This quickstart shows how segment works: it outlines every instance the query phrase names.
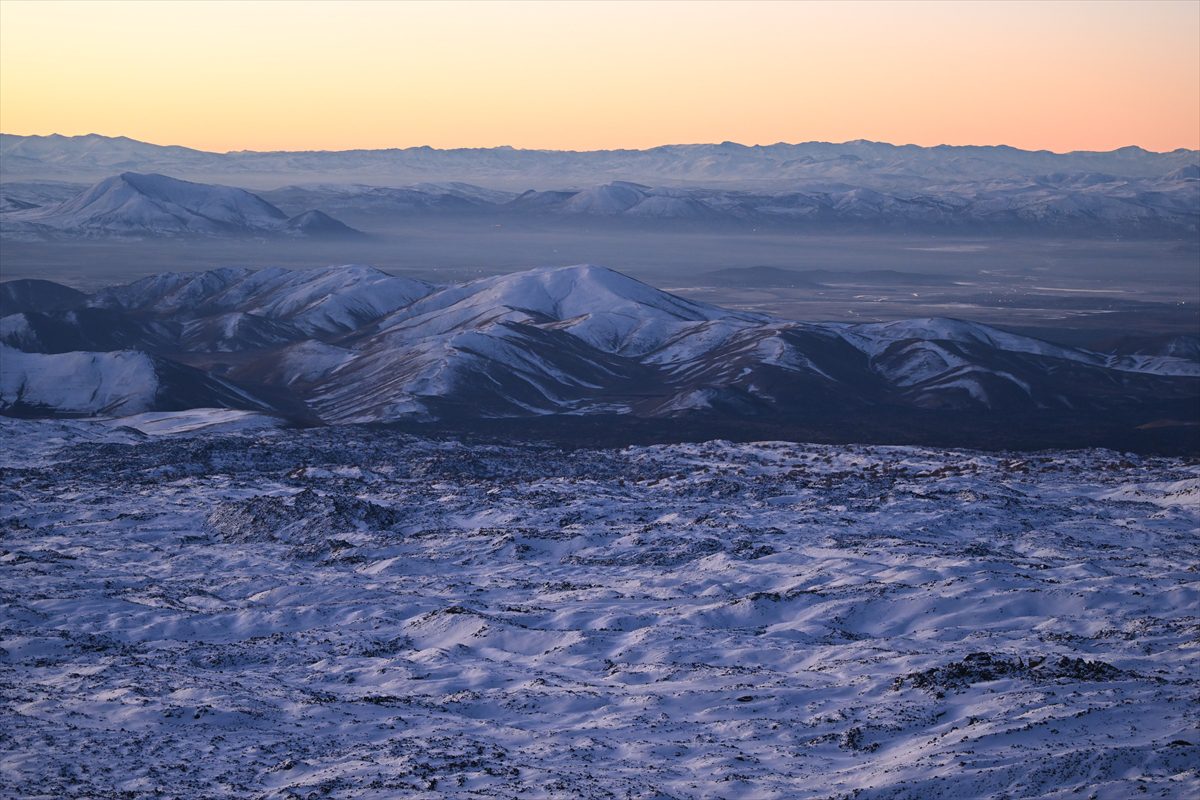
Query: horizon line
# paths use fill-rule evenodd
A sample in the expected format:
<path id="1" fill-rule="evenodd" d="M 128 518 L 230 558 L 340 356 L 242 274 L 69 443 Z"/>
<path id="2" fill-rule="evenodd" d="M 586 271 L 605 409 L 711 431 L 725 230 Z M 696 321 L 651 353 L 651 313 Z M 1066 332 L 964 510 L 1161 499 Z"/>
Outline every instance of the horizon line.
<path id="1" fill-rule="evenodd" d="M 1200 148 L 1179 147 L 1171 150 L 1152 151 L 1134 143 L 1107 150 L 1094 150 L 1082 149 L 1057 151 L 1046 148 L 1027 149 L 1005 144 L 953 144 L 921 145 L 913 143 L 898 144 L 891 142 L 861 138 L 837 142 L 814 140 L 791 142 L 781 140 L 768 144 L 746 144 L 729 140 L 718 142 L 688 142 L 666 143 L 644 148 L 622 147 L 582 149 L 521 147 L 507 144 L 469 147 L 439 147 L 431 145 L 417 145 L 382 147 L 358 147 L 339 149 L 325 148 L 260 150 L 256 149 L 208 150 L 188 145 L 158 143 L 123 135 L 112 135 L 93 132 L 82 134 L 22 134 L 0 131 L 0 136 L 47 139 L 52 138 L 72 139 L 97 138 L 128 141 L 158 147 L 175 147 L 213 155 L 288 153 L 340 153 L 418 150 L 432 150 L 442 152 L 483 150 L 509 150 L 521 152 L 564 153 L 582 154 L 587 153 L 642 152 L 666 148 L 734 145 L 746 149 L 763 149 L 780 146 L 821 145 L 840 146 L 858 144 L 884 145 L 895 148 L 917 148 L 925 150 L 944 148 L 974 148 L 1005 149 L 1028 153 L 1045 153 L 1053 155 L 1067 155 L 1084 153 L 1109 154 L 1127 150 L 1137 150 L 1154 155 L 1164 155 L 1183 152 L 1200 154 Z"/>

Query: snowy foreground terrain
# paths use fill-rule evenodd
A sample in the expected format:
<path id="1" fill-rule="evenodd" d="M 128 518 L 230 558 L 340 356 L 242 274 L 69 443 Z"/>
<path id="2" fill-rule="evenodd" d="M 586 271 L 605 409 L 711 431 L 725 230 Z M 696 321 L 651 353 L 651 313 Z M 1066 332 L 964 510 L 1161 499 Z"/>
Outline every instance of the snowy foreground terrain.
<path id="1" fill-rule="evenodd" d="M 1200 791 L 1197 538 L 1200 468 L 1184 461 L 1093 451 L 1005 454 L 881 447 L 708 443 L 593 450 L 421 439 L 375 426 L 282 430 L 267 416 L 228 410 L 148 414 L 116 421 L 0 421 L 0 598 L 0 795 L 74 797 L 1033 798 L 1195 797 Z"/>

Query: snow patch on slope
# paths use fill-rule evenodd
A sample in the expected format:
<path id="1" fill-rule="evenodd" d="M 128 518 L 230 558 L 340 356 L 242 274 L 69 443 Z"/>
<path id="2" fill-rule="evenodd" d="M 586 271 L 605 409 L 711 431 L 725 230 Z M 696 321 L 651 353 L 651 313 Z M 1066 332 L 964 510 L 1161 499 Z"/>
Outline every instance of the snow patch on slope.
<path id="1" fill-rule="evenodd" d="M 439 291 L 383 320 L 379 326 L 385 335 L 391 330 L 412 337 L 444 333 L 485 320 L 492 324 L 506 320 L 531 321 L 564 330 L 604 352 L 638 356 L 648 353 L 693 324 L 728 317 L 753 318 L 668 294 L 615 271 L 592 265 L 579 265 L 567 267 L 535 269 L 477 281 Z"/>
<path id="2" fill-rule="evenodd" d="M 186 434 L 222 434 L 259 432 L 280 427 L 282 423 L 278 417 L 257 412 L 219 408 L 199 408 L 185 411 L 165 412 L 148 412 L 99 421 L 103 424 L 136 430 L 148 435 L 160 436 Z"/>
<path id="3" fill-rule="evenodd" d="M 130 351 L 91 353 L 36 354 L 23 352 L 0 344 L 0 408 L 32 406 L 69 414 L 130 414 L 145 411 L 153 405 L 158 387 L 158 377 L 152 360 L 145 353 Z"/>
<path id="4" fill-rule="evenodd" d="M 348 331 L 412 303 L 436 289 L 424 281 L 390 275 L 367 265 L 349 264 L 311 270 L 229 268 L 195 273 L 165 273 L 144 278 L 127 285 L 104 290 L 90 301 L 94 306 L 194 316 L 227 311 L 239 311 L 268 319 L 288 322 L 308 334 L 329 334 Z"/>

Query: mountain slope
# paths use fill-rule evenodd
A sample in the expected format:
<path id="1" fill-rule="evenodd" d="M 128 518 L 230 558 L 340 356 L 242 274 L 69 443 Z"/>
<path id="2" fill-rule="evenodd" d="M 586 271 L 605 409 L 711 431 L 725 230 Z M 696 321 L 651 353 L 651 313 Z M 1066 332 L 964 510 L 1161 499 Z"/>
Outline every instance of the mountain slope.
<path id="1" fill-rule="evenodd" d="M 2 217 L 6 232 L 93 236 L 119 236 L 242 235 L 291 233 L 301 235 L 352 235 L 356 232 L 320 212 L 311 211 L 290 219 L 286 214 L 260 197 L 242 189 L 189 182 L 161 175 L 125 172 L 98 182 L 72 198 L 58 204 L 9 212 Z"/>
<path id="2" fill-rule="evenodd" d="M 0 413 L 17 416 L 121 416 L 154 410 L 165 411 L 210 407 L 228 407 L 265 411 L 276 410 L 270 403 L 231 383 L 183 365 L 136 351 L 72 352 L 57 354 L 25 353 L 0 344 Z"/>
<path id="3" fill-rule="evenodd" d="M 339 238 L 356 237 L 364 235 L 359 231 L 350 227 L 319 210 L 310 210 L 288 219 L 285 227 L 288 231 L 301 235 L 317 238 Z"/>
<path id="4" fill-rule="evenodd" d="M 198 318 L 219 314 L 238 312 L 293 325 L 306 334 L 320 337 L 352 331 L 389 313 L 407 306 L 434 291 L 435 287 L 422 281 L 393 276 L 368 266 L 344 265 L 314 270 L 305 270 L 228 268 L 198 273 L 167 273 L 144 278 L 127 285 L 101 290 L 88 301 L 90 306 L 159 317 Z"/>
<path id="5" fill-rule="evenodd" d="M 955 425 L 981 426 L 989 420 L 1057 421 L 1055 425 L 1133 429 L 1140 425 L 1200 423 L 1200 361 L 1193 348 L 1174 346 L 1151 351 L 1102 354 L 1053 344 L 958 319 L 920 319 L 878 324 L 800 323 L 687 301 L 605 268 L 583 265 L 525 271 L 442 288 L 356 265 L 309 271 L 223 269 L 203 273 L 163 274 L 99 292 L 72 310 L 12 314 L 0 320 L 0 341 L 26 351 L 138 351 L 191 367 L 305 417 L 336 423 L 423 419 L 460 420 L 538 416 L 701 417 L 718 420 L 804 420 L 836 430 L 935 430 Z M 226 395 L 221 403 L 250 408 L 236 397 Z"/>
<path id="6" fill-rule="evenodd" d="M 523 322 L 538 325 L 547 325 L 573 334 L 599 350 L 626 355 L 641 355 L 661 345 L 666 338 L 689 324 L 733 315 L 748 321 L 759 318 L 753 315 L 739 314 L 671 295 L 617 272 L 590 265 L 573 267 L 536 269 L 495 277 L 441 290 L 380 320 L 376 326 L 382 339 L 402 337 L 409 339 L 484 327 L 500 322 Z"/>
<path id="7" fill-rule="evenodd" d="M 18 313 L 54 311 L 76 307 L 86 299 L 87 295 L 75 289 L 49 281 L 37 279 L 21 279 L 0 283 L 0 317 Z"/>

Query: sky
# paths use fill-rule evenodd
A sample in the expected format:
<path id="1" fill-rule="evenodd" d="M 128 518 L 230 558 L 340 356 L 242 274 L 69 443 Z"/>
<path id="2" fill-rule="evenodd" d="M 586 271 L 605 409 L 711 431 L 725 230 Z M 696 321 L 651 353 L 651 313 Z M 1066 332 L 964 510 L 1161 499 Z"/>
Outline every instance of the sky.
<path id="1" fill-rule="evenodd" d="M 578 150 L 649 147 L 674 143 L 734 141 L 746 144 L 867 139 L 903 144 L 1006 144 L 1027 149 L 1104 150 L 1135 144 L 1155 151 L 1200 147 L 1200 1 L 1130 2 L 283 2 L 52 2 L 0 0 L 0 131 L 23 134 L 106 134 L 217 151 L 500 146 Z"/>

